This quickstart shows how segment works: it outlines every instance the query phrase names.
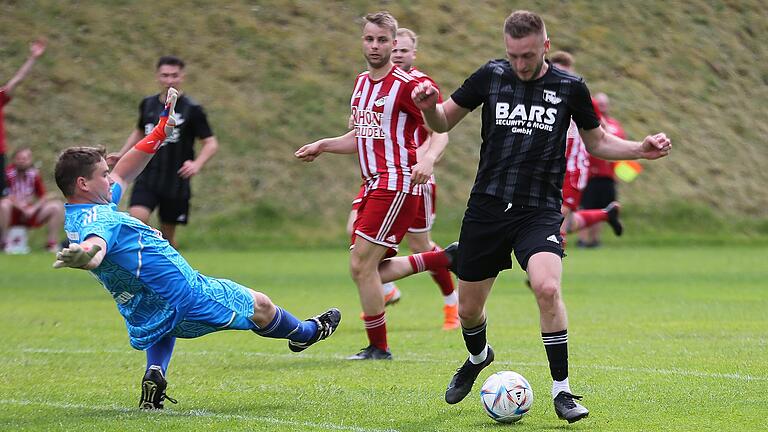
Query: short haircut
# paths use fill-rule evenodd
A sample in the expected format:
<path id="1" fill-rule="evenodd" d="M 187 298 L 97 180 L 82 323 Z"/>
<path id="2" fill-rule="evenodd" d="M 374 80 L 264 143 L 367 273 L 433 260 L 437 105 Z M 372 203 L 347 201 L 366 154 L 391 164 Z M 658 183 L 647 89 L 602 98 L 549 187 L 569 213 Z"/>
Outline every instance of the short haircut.
<path id="1" fill-rule="evenodd" d="M 31 147 L 26 145 L 23 145 L 18 147 L 12 152 L 11 157 L 14 158 L 20 153 L 24 151 L 32 151 Z"/>
<path id="2" fill-rule="evenodd" d="M 557 64 L 561 65 L 567 68 L 572 68 L 574 64 L 574 60 L 572 55 L 565 51 L 556 51 L 549 56 L 551 62 Z"/>
<path id="3" fill-rule="evenodd" d="M 413 43 L 413 45 L 414 51 L 417 47 L 418 41 L 418 38 L 416 34 L 411 30 L 407 28 L 398 28 L 396 34 L 397 37 L 406 37 L 411 39 Z"/>
<path id="4" fill-rule="evenodd" d="M 161 56 L 157 62 L 156 69 L 159 69 L 162 65 L 178 66 L 180 69 L 184 69 L 185 65 L 184 61 L 178 57 L 170 55 L 166 56 Z"/>
<path id="5" fill-rule="evenodd" d="M 83 177 L 90 178 L 94 170 L 94 166 L 104 158 L 105 152 L 105 148 L 83 147 L 72 147 L 63 151 L 58 157 L 55 168 L 55 180 L 57 185 L 65 197 L 69 197 L 74 195 L 76 178 Z"/>
<path id="6" fill-rule="evenodd" d="M 374 13 L 369 13 L 363 17 L 364 25 L 370 23 L 390 30 L 393 38 L 397 38 L 396 37 L 398 26 L 397 20 L 387 11 L 382 11 Z"/>
<path id="7" fill-rule="evenodd" d="M 520 39 L 530 35 L 537 34 L 546 35 L 545 25 L 541 17 L 535 13 L 523 10 L 519 10 L 511 13 L 506 19 L 504 25 L 504 33 L 515 39 Z"/>

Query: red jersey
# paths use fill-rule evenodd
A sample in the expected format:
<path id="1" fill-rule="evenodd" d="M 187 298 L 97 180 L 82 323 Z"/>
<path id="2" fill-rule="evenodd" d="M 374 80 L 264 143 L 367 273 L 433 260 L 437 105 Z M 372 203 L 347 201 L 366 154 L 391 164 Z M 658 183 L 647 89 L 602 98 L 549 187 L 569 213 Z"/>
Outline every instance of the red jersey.
<path id="1" fill-rule="evenodd" d="M 36 168 L 30 168 L 22 172 L 18 172 L 15 166 L 11 165 L 6 168 L 5 173 L 9 196 L 14 198 L 19 203 L 26 203 L 30 205 L 35 201 L 32 197 L 36 197 L 41 200 L 45 194 L 45 187 L 39 172 Z"/>
<path id="2" fill-rule="evenodd" d="M 408 73 L 417 80 L 418 83 L 429 81 L 432 85 L 438 92 L 438 103 L 442 103 L 442 98 L 437 83 L 433 80 L 428 75 L 417 69 L 414 66 Z M 417 148 L 424 144 L 429 137 L 430 132 L 423 124 L 417 128 L 414 138 Z"/>
<path id="3" fill-rule="evenodd" d="M 581 138 L 577 126 L 572 120 L 567 133 L 566 144 L 566 156 L 567 160 L 566 165 L 565 182 L 569 182 L 571 186 L 577 190 L 583 190 L 586 185 L 588 179 L 590 164 L 590 158 L 585 146 Z"/>
<path id="4" fill-rule="evenodd" d="M 11 100 L 10 96 L 6 93 L 5 89 L 0 89 L 0 155 L 5 154 L 6 150 L 5 137 L 4 124 L 3 109 L 6 104 Z"/>
<path id="5" fill-rule="evenodd" d="M 421 193 L 421 187 L 414 187 L 411 182 L 411 166 L 416 163 L 416 145 L 414 137 L 419 126 L 423 124 L 421 113 L 411 99 L 411 93 L 418 81 L 395 65 L 385 76 L 377 81 L 372 80 L 367 71 L 358 75 L 350 103 L 362 177 L 368 189 L 382 189 L 404 192 L 417 195 Z"/>
<path id="6" fill-rule="evenodd" d="M 608 161 L 591 156 L 590 157 L 589 174 L 591 178 L 596 177 L 610 178 L 615 179 L 615 173 L 614 171 L 616 162 L 612 161 Z M 627 139 L 625 133 L 619 121 L 609 116 L 603 115 L 602 118 L 607 132 L 623 139 Z"/>

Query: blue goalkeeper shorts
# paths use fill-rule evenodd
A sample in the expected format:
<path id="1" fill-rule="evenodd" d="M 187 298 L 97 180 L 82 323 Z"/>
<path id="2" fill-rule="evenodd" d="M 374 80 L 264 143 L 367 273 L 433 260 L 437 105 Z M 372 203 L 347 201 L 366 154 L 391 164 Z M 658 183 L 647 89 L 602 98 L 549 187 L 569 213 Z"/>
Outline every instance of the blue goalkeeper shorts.
<path id="1" fill-rule="evenodd" d="M 249 290 L 243 286 L 226 279 L 203 277 L 204 281 L 202 292 L 195 304 L 188 312 L 180 323 L 170 332 L 171 336 L 182 338 L 196 338 L 212 332 L 231 329 L 238 330 L 250 330 L 258 328 L 249 318 L 254 315 L 254 301 Z"/>

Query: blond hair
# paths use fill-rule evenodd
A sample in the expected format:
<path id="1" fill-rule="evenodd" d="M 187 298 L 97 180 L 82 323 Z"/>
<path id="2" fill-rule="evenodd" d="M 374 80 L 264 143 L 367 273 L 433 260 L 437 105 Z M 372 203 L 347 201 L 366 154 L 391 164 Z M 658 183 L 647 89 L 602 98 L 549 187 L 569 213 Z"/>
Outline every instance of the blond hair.
<path id="1" fill-rule="evenodd" d="M 398 37 L 406 37 L 411 39 L 413 43 L 413 47 L 415 51 L 416 50 L 418 42 L 418 36 L 411 30 L 407 28 L 398 28 L 396 35 Z"/>
<path id="2" fill-rule="evenodd" d="M 390 30 L 393 38 L 397 38 L 396 37 L 398 26 L 397 20 L 387 11 L 382 11 L 374 13 L 369 13 L 363 17 L 364 25 L 370 23 Z"/>

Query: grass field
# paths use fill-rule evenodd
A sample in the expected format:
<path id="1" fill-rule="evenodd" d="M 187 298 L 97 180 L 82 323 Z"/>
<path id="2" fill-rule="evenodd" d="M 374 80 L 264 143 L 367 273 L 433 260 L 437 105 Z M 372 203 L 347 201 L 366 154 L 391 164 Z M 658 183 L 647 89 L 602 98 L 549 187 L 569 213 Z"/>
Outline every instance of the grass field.
<path id="1" fill-rule="evenodd" d="M 591 411 L 590 418 L 569 426 L 555 417 L 549 394 L 551 382 L 539 334 L 536 307 L 519 271 L 506 272 L 497 283 L 489 307 L 489 336 L 498 360 L 479 378 L 504 369 L 519 371 L 529 379 L 537 396 L 532 410 L 518 425 L 498 426 L 484 414 L 478 398 L 479 385 L 463 403 L 451 407 L 442 401 L 445 386 L 466 355 L 459 332 L 441 332 L 441 300 L 430 279 L 423 275 L 400 282 L 404 300 L 387 311 L 394 362 L 349 363 L 341 359 L 366 345 L 355 291 L 346 272 L 346 254 L 344 250 L 266 251 L 247 253 L 188 253 L 189 262 L 206 274 L 231 278 L 268 293 L 275 302 L 304 317 L 336 304 L 345 315 L 339 331 L 330 339 L 297 356 L 289 352 L 284 341 L 261 339 L 248 332 L 227 332 L 179 342 L 169 371 L 169 394 L 180 401 L 163 412 L 141 412 L 136 408 L 145 355 L 128 347 L 126 332 L 112 300 L 90 276 L 82 271 L 50 269 L 51 255 L 8 256 L 0 258 L 0 331 L 2 343 L 0 378 L 0 430 L 115 430 L 384 431 L 556 430 L 611 431 L 755 431 L 768 429 L 768 409 L 764 390 L 768 382 L 768 297 L 765 247 L 645 247 L 571 251 L 565 262 L 564 294 L 570 313 L 571 386 Z"/>

